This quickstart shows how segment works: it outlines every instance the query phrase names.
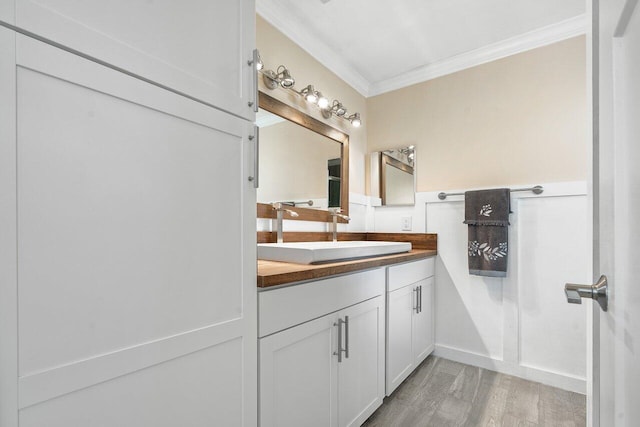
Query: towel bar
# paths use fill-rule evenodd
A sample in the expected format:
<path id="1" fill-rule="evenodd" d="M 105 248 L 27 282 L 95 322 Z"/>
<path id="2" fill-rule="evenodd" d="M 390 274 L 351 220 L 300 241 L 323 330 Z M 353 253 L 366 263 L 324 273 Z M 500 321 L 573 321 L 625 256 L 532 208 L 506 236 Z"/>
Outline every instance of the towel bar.
<path id="1" fill-rule="evenodd" d="M 511 189 L 510 191 L 513 192 L 527 191 L 531 191 L 535 194 L 541 194 L 543 191 L 543 187 L 539 185 L 536 185 L 536 186 L 528 188 Z M 444 200 L 448 197 L 446 196 L 452 196 L 462 195 L 466 194 L 462 192 L 460 193 L 449 193 L 441 192 L 437 195 L 440 200 Z"/>

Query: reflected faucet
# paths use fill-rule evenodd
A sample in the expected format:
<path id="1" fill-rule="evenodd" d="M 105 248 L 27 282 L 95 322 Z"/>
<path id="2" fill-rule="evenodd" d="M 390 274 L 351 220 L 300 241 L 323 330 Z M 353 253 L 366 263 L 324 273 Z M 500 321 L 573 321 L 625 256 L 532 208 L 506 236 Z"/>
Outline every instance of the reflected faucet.
<path id="1" fill-rule="evenodd" d="M 332 224 L 331 230 L 332 236 L 332 240 L 333 242 L 337 242 L 337 221 L 338 217 L 348 221 L 351 219 L 347 216 L 340 213 L 341 212 L 342 212 L 341 208 L 331 208 L 330 207 L 329 212 L 333 219 Z"/>
<path id="2" fill-rule="evenodd" d="M 299 214 L 292 210 L 284 208 L 282 202 L 272 203 L 272 207 L 276 212 L 276 223 L 277 239 L 277 243 L 283 243 L 283 216 L 286 211 L 290 216 L 294 218 L 299 216 Z"/>

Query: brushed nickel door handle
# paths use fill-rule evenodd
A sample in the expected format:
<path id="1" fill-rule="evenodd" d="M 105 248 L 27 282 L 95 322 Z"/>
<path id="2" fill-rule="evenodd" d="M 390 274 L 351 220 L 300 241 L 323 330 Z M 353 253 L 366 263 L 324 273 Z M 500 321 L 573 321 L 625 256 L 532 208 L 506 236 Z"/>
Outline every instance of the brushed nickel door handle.
<path id="1" fill-rule="evenodd" d="M 608 305 L 608 284 L 606 275 L 602 275 L 594 285 L 582 285 L 569 283 L 565 284 L 565 293 L 568 303 L 577 304 L 582 304 L 582 298 L 589 298 L 597 301 L 603 311 L 607 311 Z"/>

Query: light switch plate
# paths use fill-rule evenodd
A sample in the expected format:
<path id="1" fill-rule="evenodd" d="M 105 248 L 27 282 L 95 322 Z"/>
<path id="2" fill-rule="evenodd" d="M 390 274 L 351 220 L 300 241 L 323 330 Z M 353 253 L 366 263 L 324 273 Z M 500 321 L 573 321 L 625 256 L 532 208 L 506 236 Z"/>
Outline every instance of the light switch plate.
<path id="1" fill-rule="evenodd" d="M 401 217 L 401 227 L 402 231 L 411 231 L 412 229 L 412 217 L 410 216 L 404 216 L 406 217 Z"/>

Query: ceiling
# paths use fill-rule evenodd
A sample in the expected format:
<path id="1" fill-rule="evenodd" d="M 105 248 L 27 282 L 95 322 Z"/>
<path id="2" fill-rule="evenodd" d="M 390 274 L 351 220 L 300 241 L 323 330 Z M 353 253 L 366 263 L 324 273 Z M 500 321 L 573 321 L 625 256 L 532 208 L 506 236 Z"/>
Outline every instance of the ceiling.
<path id="1" fill-rule="evenodd" d="M 256 0 L 256 12 L 365 96 L 373 96 L 483 63 L 581 34 L 586 31 L 585 0 L 306 0 Z"/>

